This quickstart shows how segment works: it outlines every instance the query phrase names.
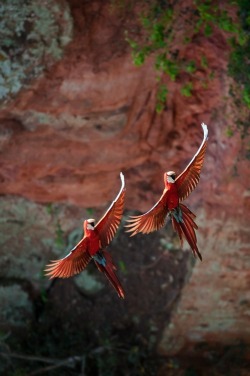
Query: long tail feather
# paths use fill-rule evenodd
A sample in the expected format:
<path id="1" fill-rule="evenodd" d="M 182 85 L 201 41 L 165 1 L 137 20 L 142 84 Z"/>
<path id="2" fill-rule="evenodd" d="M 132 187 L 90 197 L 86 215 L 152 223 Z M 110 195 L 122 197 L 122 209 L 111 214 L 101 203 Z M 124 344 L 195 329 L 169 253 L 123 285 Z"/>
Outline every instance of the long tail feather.
<path id="1" fill-rule="evenodd" d="M 125 298 L 125 294 L 122 286 L 115 272 L 116 268 L 117 269 L 112 260 L 111 256 L 107 251 L 103 250 L 101 251 L 104 257 L 106 262 L 105 267 L 104 265 L 99 263 L 98 261 L 94 260 L 98 270 L 105 274 L 107 278 L 111 284 L 117 292 L 119 297 L 124 299 Z"/>
<path id="2" fill-rule="evenodd" d="M 178 223 L 174 217 L 172 217 L 172 225 L 175 232 L 177 232 L 180 239 L 181 245 L 182 248 L 183 246 L 183 239 L 182 234 L 183 234 L 182 230 L 180 226 L 178 226 Z"/>
<path id="3" fill-rule="evenodd" d="M 181 218 L 178 222 L 174 215 L 172 215 L 172 221 L 173 229 L 178 233 L 181 243 L 182 246 L 183 242 L 183 237 L 186 239 L 190 246 L 193 252 L 194 256 L 198 256 L 201 261 L 202 261 L 202 257 L 198 249 L 196 236 L 195 229 L 198 229 L 198 227 L 194 221 L 195 216 L 185 205 L 181 204 L 180 205 L 181 214 Z"/>

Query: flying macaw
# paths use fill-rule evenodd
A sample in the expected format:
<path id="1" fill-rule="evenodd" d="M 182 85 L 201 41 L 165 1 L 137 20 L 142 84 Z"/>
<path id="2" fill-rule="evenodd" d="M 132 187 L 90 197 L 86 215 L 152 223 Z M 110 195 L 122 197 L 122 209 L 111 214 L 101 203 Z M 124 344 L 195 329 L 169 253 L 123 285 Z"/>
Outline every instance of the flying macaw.
<path id="1" fill-rule="evenodd" d="M 124 298 L 125 294 L 120 282 L 115 272 L 116 268 L 109 253 L 105 249 L 113 239 L 120 223 L 124 208 L 125 188 L 124 174 L 120 173 L 121 183 L 121 187 L 117 196 L 104 215 L 96 225 L 95 223 L 95 219 L 88 219 L 83 222 L 84 236 L 75 247 L 71 250 L 67 256 L 62 259 L 52 261 L 47 266 L 45 270 L 47 275 L 51 278 L 57 277 L 62 278 L 67 278 L 79 273 L 85 269 L 89 262 L 93 259 L 99 271 L 104 273 L 117 292 L 120 298 Z"/>
<path id="2" fill-rule="evenodd" d="M 131 236 L 133 236 L 140 232 L 146 234 L 158 230 L 164 226 L 167 214 L 172 220 L 173 229 L 178 233 L 181 243 L 181 247 L 183 244 L 183 236 L 187 240 L 193 252 L 194 256 L 198 256 L 201 261 L 202 257 L 197 246 L 197 240 L 195 230 L 199 228 L 194 221 L 195 216 L 185 205 L 180 203 L 182 201 L 187 198 L 197 185 L 199 181 L 201 169 L 203 164 L 208 138 L 208 132 L 207 125 L 203 123 L 201 125 L 203 129 L 203 140 L 196 154 L 182 173 L 176 178 L 176 175 L 174 171 L 169 171 L 164 174 L 164 180 L 165 188 L 159 200 L 149 211 L 142 215 L 136 216 L 131 216 L 126 227 L 129 228 L 128 232 L 132 232 Z"/>

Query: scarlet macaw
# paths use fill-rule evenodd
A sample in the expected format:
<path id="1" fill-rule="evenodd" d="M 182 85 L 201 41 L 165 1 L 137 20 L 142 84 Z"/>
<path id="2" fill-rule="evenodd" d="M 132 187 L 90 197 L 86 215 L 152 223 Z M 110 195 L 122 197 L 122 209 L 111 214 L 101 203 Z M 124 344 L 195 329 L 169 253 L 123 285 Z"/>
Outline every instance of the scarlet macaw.
<path id="1" fill-rule="evenodd" d="M 113 239 L 120 223 L 124 208 L 125 188 L 124 174 L 120 173 L 121 183 L 121 187 L 119 193 L 106 212 L 95 226 L 95 219 L 88 219 L 83 222 L 84 236 L 75 247 L 71 250 L 67 256 L 62 259 L 51 261 L 45 270 L 47 275 L 51 278 L 57 277 L 62 278 L 67 278 L 79 273 L 85 269 L 89 262 L 93 259 L 99 271 L 103 272 L 117 292 L 120 298 L 124 298 L 124 291 L 118 278 L 115 271 L 117 269 L 112 260 L 111 256 L 105 249 Z"/>
<path id="2" fill-rule="evenodd" d="M 142 215 L 136 216 L 131 216 L 126 227 L 129 228 L 128 232 L 132 232 L 132 236 L 140 232 L 145 234 L 159 229 L 164 226 L 167 214 L 172 220 L 173 229 L 178 233 L 181 243 L 181 247 L 183 244 L 183 237 L 185 237 L 193 252 L 194 256 L 198 255 L 201 261 L 202 257 L 197 246 L 197 240 L 195 230 L 199 228 L 194 221 L 195 215 L 184 205 L 180 203 L 182 201 L 187 198 L 197 185 L 199 181 L 201 169 L 203 164 L 208 138 L 208 132 L 207 125 L 202 123 L 204 137 L 200 147 L 189 164 L 181 174 L 176 179 L 176 175 L 174 171 L 169 171 L 164 174 L 164 180 L 165 188 L 159 200 L 149 211 Z"/>

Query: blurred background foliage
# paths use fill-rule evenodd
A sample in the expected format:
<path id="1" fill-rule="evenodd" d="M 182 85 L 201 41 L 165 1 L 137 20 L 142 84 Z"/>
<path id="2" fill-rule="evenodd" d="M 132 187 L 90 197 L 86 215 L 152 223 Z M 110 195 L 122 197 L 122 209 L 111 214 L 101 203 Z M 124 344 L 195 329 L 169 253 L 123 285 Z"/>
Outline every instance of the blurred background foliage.
<path id="1" fill-rule="evenodd" d="M 168 91 L 168 85 L 164 82 L 167 75 L 173 82 L 181 78 L 182 83 L 181 94 L 188 97 L 192 95 L 193 81 L 198 70 L 204 70 L 207 78 L 203 81 L 203 89 L 206 89 L 209 81 L 213 80 L 215 72 L 208 62 L 205 55 L 201 55 L 197 60 L 187 60 L 180 57 L 178 47 L 178 34 L 181 28 L 185 30 L 181 43 L 192 48 L 192 40 L 199 35 L 203 35 L 209 39 L 217 28 L 221 29 L 225 34 L 230 50 L 228 72 L 235 81 L 231 88 L 231 94 L 234 98 L 237 106 L 245 104 L 247 110 L 250 110 L 250 66 L 249 62 L 250 44 L 250 3 L 246 0 L 233 0 L 226 2 L 216 2 L 212 0 L 195 0 L 192 8 L 181 6 L 177 8 L 175 3 L 168 1 L 152 1 L 141 15 L 139 21 L 141 25 L 141 30 L 137 35 L 127 32 L 126 38 L 132 50 L 132 58 L 136 66 L 141 66 L 149 56 L 153 54 L 156 73 L 156 79 L 159 83 L 158 88 L 156 110 L 159 114 L 165 107 Z M 244 138 L 249 132 L 249 116 L 246 120 L 238 119 L 238 125 Z M 237 20 L 232 13 L 232 6 L 237 8 Z M 183 25 L 178 25 L 181 18 Z M 187 73 L 183 81 L 183 73 Z"/>

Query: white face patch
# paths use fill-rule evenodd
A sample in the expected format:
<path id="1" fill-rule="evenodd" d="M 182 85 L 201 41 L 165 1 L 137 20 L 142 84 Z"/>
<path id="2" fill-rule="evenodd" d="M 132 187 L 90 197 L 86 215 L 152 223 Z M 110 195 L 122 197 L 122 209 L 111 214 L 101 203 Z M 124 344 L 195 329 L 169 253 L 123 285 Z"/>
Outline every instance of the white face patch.
<path id="1" fill-rule="evenodd" d="M 175 181 L 172 177 L 167 175 L 167 182 L 170 183 L 174 183 Z"/>
<path id="2" fill-rule="evenodd" d="M 87 222 L 87 229 L 89 230 L 93 230 L 95 225 L 95 220 L 91 219 L 88 219 Z"/>
<path id="3" fill-rule="evenodd" d="M 88 223 L 87 225 L 87 229 L 90 230 L 94 230 L 94 227 L 92 226 L 93 225 Z"/>
<path id="4" fill-rule="evenodd" d="M 168 171 L 166 174 L 166 178 L 168 183 L 172 183 L 171 184 L 175 182 L 175 172 L 173 171 Z"/>

